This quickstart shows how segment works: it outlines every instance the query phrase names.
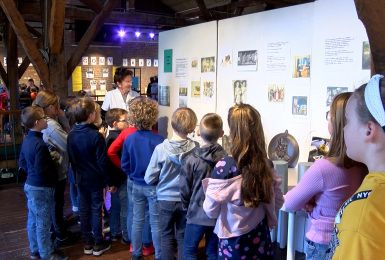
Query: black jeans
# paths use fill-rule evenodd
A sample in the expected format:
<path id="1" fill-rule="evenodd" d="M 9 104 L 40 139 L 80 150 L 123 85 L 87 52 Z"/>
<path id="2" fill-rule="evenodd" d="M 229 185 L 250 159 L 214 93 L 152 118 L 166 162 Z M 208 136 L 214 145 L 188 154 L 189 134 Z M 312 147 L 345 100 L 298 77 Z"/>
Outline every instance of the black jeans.
<path id="1" fill-rule="evenodd" d="M 64 220 L 64 200 L 65 202 L 64 196 L 66 185 L 66 179 L 65 179 L 58 182 L 55 187 L 54 196 L 55 204 L 53 216 L 53 224 L 56 238 L 63 239 L 66 237 L 66 228 Z"/>
<path id="2" fill-rule="evenodd" d="M 79 194 L 79 207 L 81 226 L 81 230 L 84 242 L 88 245 L 99 244 L 103 242 L 102 229 L 102 216 L 103 194 L 103 190 L 91 191 L 84 187 L 79 186 L 78 190 Z"/>
<path id="3" fill-rule="evenodd" d="M 159 200 L 159 216 L 160 220 L 161 240 L 161 260 L 167 260 L 174 259 L 175 249 L 174 245 L 176 239 L 178 250 L 178 258 L 179 260 L 183 259 L 183 247 L 184 235 L 186 224 L 186 210 L 183 210 L 181 202 L 165 201 Z"/>

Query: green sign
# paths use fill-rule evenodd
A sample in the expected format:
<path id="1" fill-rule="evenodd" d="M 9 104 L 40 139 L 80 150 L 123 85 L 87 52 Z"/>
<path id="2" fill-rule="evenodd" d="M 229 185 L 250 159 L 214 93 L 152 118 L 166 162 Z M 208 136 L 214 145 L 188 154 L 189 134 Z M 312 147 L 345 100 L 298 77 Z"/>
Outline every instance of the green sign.
<path id="1" fill-rule="evenodd" d="M 165 50 L 164 51 L 164 72 L 172 72 L 172 49 L 167 49 Z"/>

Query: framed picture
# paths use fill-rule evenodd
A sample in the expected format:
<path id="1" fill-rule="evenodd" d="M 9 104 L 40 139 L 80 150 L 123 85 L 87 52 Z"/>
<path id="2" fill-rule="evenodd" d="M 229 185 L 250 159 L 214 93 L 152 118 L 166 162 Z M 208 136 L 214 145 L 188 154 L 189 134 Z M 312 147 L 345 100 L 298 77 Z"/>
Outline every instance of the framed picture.
<path id="1" fill-rule="evenodd" d="M 127 67 L 128 65 L 128 59 L 124 58 L 123 59 L 122 66 Z"/>
<path id="2" fill-rule="evenodd" d="M 153 61 L 154 67 L 158 67 L 158 59 L 154 59 L 154 63 Z"/>
<path id="3" fill-rule="evenodd" d="M 113 65 L 113 57 L 107 57 L 107 65 Z"/>
<path id="4" fill-rule="evenodd" d="M 146 59 L 146 65 L 147 67 L 151 67 L 152 60 L 150 59 Z"/>
<path id="5" fill-rule="evenodd" d="M 97 57 L 91 57 L 91 65 L 97 65 Z"/>
<path id="6" fill-rule="evenodd" d="M 99 65 L 100 65 L 104 66 L 105 64 L 105 57 L 99 57 Z"/>
<path id="7" fill-rule="evenodd" d="M 139 67 L 143 67 L 144 65 L 144 59 L 139 59 Z"/>
<path id="8" fill-rule="evenodd" d="M 86 56 L 82 57 L 82 65 L 88 65 L 89 64 L 88 57 L 84 57 Z"/>
<path id="9" fill-rule="evenodd" d="M 131 67 L 135 67 L 136 65 L 136 60 L 135 59 L 131 59 L 130 62 Z"/>

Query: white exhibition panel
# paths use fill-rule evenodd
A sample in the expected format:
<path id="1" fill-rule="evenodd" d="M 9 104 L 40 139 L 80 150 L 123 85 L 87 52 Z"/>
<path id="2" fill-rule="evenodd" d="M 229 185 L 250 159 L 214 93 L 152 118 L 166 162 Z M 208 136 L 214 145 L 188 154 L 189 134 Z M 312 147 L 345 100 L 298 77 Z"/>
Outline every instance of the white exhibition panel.
<path id="1" fill-rule="evenodd" d="M 188 91 L 187 96 L 187 106 L 194 110 L 198 118 L 198 123 L 204 114 L 216 111 L 216 67 L 217 45 L 217 21 L 200 24 L 160 33 L 159 38 L 159 72 L 158 81 L 160 86 L 169 86 L 170 90 L 170 106 L 159 106 L 159 111 L 160 117 L 168 117 L 168 135 L 170 138 L 172 134 L 171 121 L 172 112 L 179 107 L 179 87 L 187 87 Z M 209 99 L 192 97 L 191 86 L 191 81 L 201 81 L 201 89 L 204 81 L 208 81 L 213 82 L 214 96 Z M 201 57 L 215 57 L 215 72 L 211 72 L 201 73 Z M 172 73 L 164 73 L 164 50 L 173 49 Z M 176 72 L 176 68 L 177 60 L 187 59 L 188 71 L 187 75 L 181 77 L 177 77 Z M 191 67 L 192 60 L 199 60 L 196 68 Z"/>
<path id="2" fill-rule="evenodd" d="M 217 111 L 224 121 L 225 134 L 228 134 L 227 116 L 228 109 L 235 103 L 233 81 L 239 80 L 246 91 L 242 97 L 244 102 L 255 106 L 261 114 L 267 145 L 275 134 L 288 130 L 298 141 L 300 149 L 299 162 L 307 161 L 312 136 L 329 137 L 325 112 L 329 110 L 326 102 L 328 88 L 341 88 L 352 91 L 368 80 L 370 75 L 370 69 L 363 69 L 363 42 L 367 40 L 366 32 L 360 20 L 358 20 L 353 0 L 319 0 L 312 3 L 232 18 L 215 22 L 206 23 L 160 33 L 159 46 L 159 84 L 170 86 L 170 107 L 160 106 L 160 116 L 171 118 L 172 113 L 179 105 L 179 87 L 185 84 L 188 88 L 188 100 L 187 105 L 197 113 L 199 119 L 206 113 Z M 200 66 L 196 69 L 189 68 L 188 76 L 183 79 L 176 77 L 175 72 L 176 59 L 186 58 L 190 61 L 197 58 L 200 64 L 203 57 L 216 56 L 215 73 L 201 73 Z M 214 81 L 216 88 L 216 104 L 215 98 L 211 101 L 191 97 L 191 82 L 198 79 L 202 81 L 208 79 Z M 173 73 L 164 73 L 164 49 L 173 49 Z M 301 109 L 293 109 L 294 96 L 302 104 Z M 249 64 L 248 55 L 256 56 L 257 64 L 253 58 Z M 242 63 L 238 66 L 238 54 Z M 168 132 L 170 137 L 170 125 Z"/>

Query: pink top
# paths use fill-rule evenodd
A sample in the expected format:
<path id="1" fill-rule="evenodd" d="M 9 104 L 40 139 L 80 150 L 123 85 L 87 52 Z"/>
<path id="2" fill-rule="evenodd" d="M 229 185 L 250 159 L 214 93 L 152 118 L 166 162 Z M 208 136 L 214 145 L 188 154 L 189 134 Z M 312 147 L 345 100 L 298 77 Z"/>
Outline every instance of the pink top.
<path id="1" fill-rule="evenodd" d="M 338 167 L 327 159 L 319 159 L 308 169 L 298 184 L 285 195 L 285 201 L 284 206 L 286 209 L 294 211 L 302 209 L 310 200 L 314 198 L 316 204 L 309 216 L 311 223 L 305 237 L 312 241 L 321 244 L 329 244 L 333 230 L 334 221 L 336 214 L 343 202 L 347 199 L 357 190 L 364 178 L 366 170 L 360 167 L 353 167 L 349 169 Z"/>

